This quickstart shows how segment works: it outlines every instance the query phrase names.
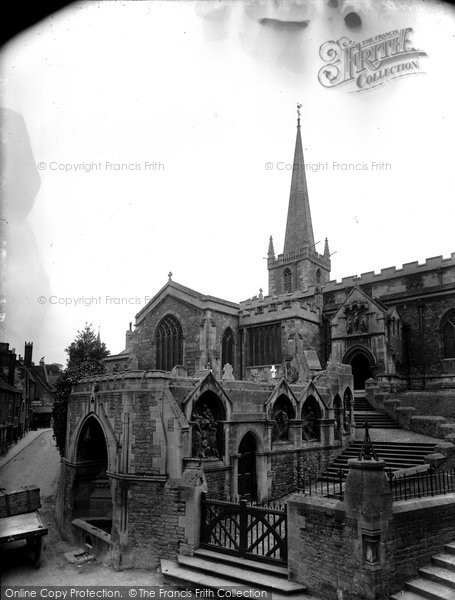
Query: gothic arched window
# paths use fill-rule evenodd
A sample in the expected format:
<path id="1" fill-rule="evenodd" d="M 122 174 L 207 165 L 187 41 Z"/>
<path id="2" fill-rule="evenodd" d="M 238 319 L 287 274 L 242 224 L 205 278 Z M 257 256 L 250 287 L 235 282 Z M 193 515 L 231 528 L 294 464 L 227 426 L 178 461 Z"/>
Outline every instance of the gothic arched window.
<path id="1" fill-rule="evenodd" d="M 319 268 L 316 270 L 315 281 L 316 285 L 320 285 L 321 279 L 321 271 Z"/>
<path id="2" fill-rule="evenodd" d="M 443 350 L 443 358 L 455 358 L 455 309 L 451 309 L 448 313 L 445 314 L 442 320 L 441 325 L 442 334 Z"/>
<path id="3" fill-rule="evenodd" d="M 289 267 L 283 270 L 283 284 L 284 292 L 292 292 L 292 273 Z"/>
<path id="4" fill-rule="evenodd" d="M 228 363 L 234 368 L 234 344 L 235 346 L 234 336 L 231 328 L 229 326 L 225 331 L 222 340 L 222 367 Z"/>
<path id="5" fill-rule="evenodd" d="M 171 371 L 174 366 L 182 364 L 183 358 L 183 334 L 181 326 L 178 320 L 173 315 L 166 315 L 159 323 L 157 327 L 155 336 L 156 352 L 156 368 L 159 370 Z"/>

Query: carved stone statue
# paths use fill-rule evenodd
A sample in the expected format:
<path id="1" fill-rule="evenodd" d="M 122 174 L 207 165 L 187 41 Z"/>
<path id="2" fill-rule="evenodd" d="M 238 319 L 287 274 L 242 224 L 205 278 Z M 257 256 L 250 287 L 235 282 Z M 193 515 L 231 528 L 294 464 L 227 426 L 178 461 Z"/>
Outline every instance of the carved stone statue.
<path id="1" fill-rule="evenodd" d="M 278 408 L 274 411 L 273 416 L 274 422 L 272 432 L 272 442 L 279 441 L 285 441 L 288 439 L 289 423 L 289 418 L 286 412 L 282 408 Z"/>
<path id="2" fill-rule="evenodd" d="M 367 315 L 364 313 L 363 313 L 360 320 L 360 330 L 363 332 L 367 332 L 368 330 L 368 326 Z"/>
<path id="3" fill-rule="evenodd" d="M 302 438 L 307 441 L 315 440 L 315 433 L 314 426 L 315 416 L 313 410 L 310 408 L 304 408 L 302 415 Z"/>
<path id="4" fill-rule="evenodd" d="M 351 317 L 348 317 L 346 321 L 346 326 L 347 334 L 352 334 L 353 330 L 353 326 L 352 319 Z"/>
<path id="5" fill-rule="evenodd" d="M 192 453 L 194 457 L 205 459 L 211 459 L 219 458 L 219 454 L 217 446 L 217 438 L 218 426 L 213 416 L 211 409 L 206 405 L 204 405 L 201 413 L 194 411 L 192 417 L 193 424 L 192 433 Z"/>

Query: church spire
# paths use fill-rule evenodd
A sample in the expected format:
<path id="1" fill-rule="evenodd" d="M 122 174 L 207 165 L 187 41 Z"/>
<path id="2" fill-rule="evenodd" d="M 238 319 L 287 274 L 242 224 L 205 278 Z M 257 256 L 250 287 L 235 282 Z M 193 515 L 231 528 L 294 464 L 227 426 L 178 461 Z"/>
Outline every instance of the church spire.
<path id="1" fill-rule="evenodd" d="M 284 255 L 298 251 L 305 247 L 314 247 L 314 239 L 306 178 L 300 127 L 300 111 L 301 105 L 297 104 L 297 132 L 293 165 L 290 195 L 289 201 L 284 250 Z"/>
<path id="2" fill-rule="evenodd" d="M 268 250 L 268 258 L 272 258 L 275 259 L 275 253 L 274 249 L 273 240 L 272 236 L 270 236 Z"/>

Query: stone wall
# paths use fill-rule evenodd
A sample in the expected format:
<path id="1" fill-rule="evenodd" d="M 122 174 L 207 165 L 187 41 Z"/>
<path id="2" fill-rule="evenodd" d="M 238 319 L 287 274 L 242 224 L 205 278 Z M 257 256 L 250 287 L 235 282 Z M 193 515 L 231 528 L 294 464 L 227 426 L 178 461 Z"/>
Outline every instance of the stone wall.
<path id="1" fill-rule="evenodd" d="M 356 551 L 356 537 L 346 534 L 353 526 L 348 522 L 342 501 L 319 497 L 307 497 L 297 494 L 288 503 L 288 546 L 290 578 L 307 586 L 309 593 L 325 600 L 345 600 L 358 597 L 351 594 L 353 579 L 361 569 L 361 564 Z"/>
<path id="2" fill-rule="evenodd" d="M 273 474 L 271 481 L 270 497 L 275 498 L 280 498 L 296 490 L 297 484 L 297 467 L 301 470 L 301 474 L 307 469 L 315 479 L 326 469 L 333 458 L 342 451 L 342 446 L 322 446 L 315 442 L 313 447 L 297 450 L 280 452 L 279 450 L 270 455 L 270 468 Z"/>
<path id="3" fill-rule="evenodd" d="M 431 557 L 442 552 L 444 544 L 455 541 L 455 493 L 443 496 L 424 498 L 403 502 L 396 502 L 393 506 L 393 517 L 390 534 L 392 555 L 390 577 L 390 592 L 394 593 L 403 588 L 404 581 L 417 577 L 417 570 L 431 562 Z"/>
<path id="4" fill-rule="evenodd" d="M 156 369 L 155 329 L 159 322 L 165 315 L 170 314 L 176 317 L 182 326 L 183 332 L 183 363 L 189 375 L 193 375 L 198 370 L 205 367 L 210 359 L 213 368 L 221 372 L 221 342 L 223 334 L 227 327 L 231 327 L 236 337 L 234 373 L 237 377 L 239 372 L 240 344 L 238 333 L 238 317 L 213 310 L 210 311 L 210 316 L 214 324 L 213 331 L 214 339 L 209 341 L 209 348 L 206 347 L 206 339 L 201 340 L 201 331 L 206 312 L 196 306 L 183 302 L 179 299 L 171 296 L 166 296 L 163 301 L 156 309 L 149 313 L 137 324 L 132 343 L 132 348 L 137 360 L 137 369 Z"/>
<path id="5" fill-rule="evenodd" d="M 418 569 L 430 563 L 432 557 L 442 552 L 445 544 L 455 540 L 455 493 L 392 503 L 392 494 L 384 472 L 385 463 L 371 460 L 351 460 L 349 473 L 345 488 L 344 501 L 315 496 L 293 495 L 288 503 L 288 547 L 290 578 L 308 587 L 309 593 L 324 600 L 388 600 L 389 596 L 402 590 L 406 581 L 418 577 Z"/>
<path id="6" fill-rule="evenodd" d="M 367 380 L 365 387 L 367 399 L 376 410 L 384 411 L 402 427 L 411 431 L 437 438 L 453 441 L 455 432 L 455 420 L 453 416 L 448 416 L 455 413 L 455 395 L 450 391 L 436 390 L 425 392 L 413 392 L 389 394 L 383 392 L 374 380 Z M 447 414 L 447 418 L 439 415 L 439 410 Z"/>

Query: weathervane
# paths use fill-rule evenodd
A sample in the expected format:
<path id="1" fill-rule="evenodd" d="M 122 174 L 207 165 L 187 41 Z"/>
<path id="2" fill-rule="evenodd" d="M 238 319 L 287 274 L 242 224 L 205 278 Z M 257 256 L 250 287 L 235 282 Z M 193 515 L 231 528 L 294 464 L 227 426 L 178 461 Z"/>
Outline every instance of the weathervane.
<path id="1" fill-rule="evenodd" d="M 302 104 L 298 103 L 297 104 L 297 108 L 298 122 L 298 126 L 300 126 L 300 115 L 301 117 L 300 109 L 302 108 Z"/>

